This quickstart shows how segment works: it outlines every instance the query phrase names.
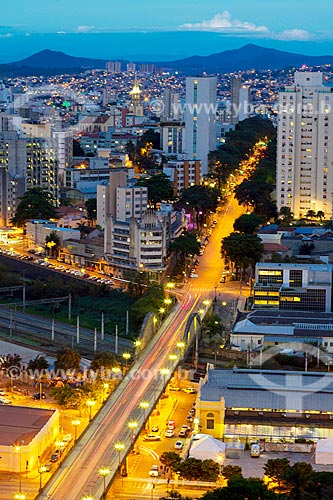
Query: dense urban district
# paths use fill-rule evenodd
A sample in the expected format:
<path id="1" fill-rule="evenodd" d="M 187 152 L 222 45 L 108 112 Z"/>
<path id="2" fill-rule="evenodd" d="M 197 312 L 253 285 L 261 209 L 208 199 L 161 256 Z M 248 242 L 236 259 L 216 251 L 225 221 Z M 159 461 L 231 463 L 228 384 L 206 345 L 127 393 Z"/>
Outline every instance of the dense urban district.
<path id="1" fill-rule="evenodd" d="M 105 69 L 88 69 L 77 74 L 39 75 L 5 76 L 0 83 L 0 495 L 2 500 L 190 499 L 219 500 L 332 500 L 333 494 L 333 340 L 332 286 L 333 234 L 333 82 L 331 65 L 189 76 L 183 71 L 157 68 L 153 65 L 108 61 Z"/>

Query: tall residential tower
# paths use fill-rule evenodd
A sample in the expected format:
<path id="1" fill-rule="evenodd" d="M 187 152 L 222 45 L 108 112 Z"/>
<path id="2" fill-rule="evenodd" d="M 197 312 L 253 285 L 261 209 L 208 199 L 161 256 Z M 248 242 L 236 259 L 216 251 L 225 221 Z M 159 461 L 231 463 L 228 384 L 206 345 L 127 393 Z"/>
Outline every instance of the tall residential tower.
<path id="1" fill-rule="evenodd" d="M 332 217 L 333 185 L 333 118 L 332 114 L 333 96 L 332 89 L 323 85 L 323 74 L 319 72 L 296 72 L 293 85 L 284 87 L 279 94 L 279 112 L 277 158 L 277 204 L 279 209 L 284 206 L 288 206 L 297 218 L 305 215 L 310 210 L 324 212 L 326 216 Z"/>

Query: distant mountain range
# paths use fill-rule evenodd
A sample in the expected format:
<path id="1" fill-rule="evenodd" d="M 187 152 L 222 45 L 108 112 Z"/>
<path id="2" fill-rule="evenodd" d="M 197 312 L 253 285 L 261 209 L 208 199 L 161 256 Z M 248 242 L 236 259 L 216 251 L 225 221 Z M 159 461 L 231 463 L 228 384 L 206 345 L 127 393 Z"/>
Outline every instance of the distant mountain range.
<path id="1" fill-rule="evenodd" d="M 259 46 L 253 44 L 249 44 L 237 49 L 224 51 L 206 56 L 194 56 L 178 60 L 166 62 L 156 62 L 157 66 L 167 69 L 178 70 L 187 75 L 205 73 L 224 73 L 242 70 L 249 70 L 282 69 L 288 67 L 299 67 L 303 65 L 312 66 L 319 66 L 325 64 L 333 64 L 333 56 L 329 55 L 317 56 L 302 55 Z M 105 69 L 107 60 L 71 56 L 61 52 L 49 50 L 43 50 L 29 57 L 19 61 L 0 65 L 0 75 L 23 76 L 29 75 L 71 73 L 89 69 Z M 124 69 L 127 61 L 121 61 Z"/>

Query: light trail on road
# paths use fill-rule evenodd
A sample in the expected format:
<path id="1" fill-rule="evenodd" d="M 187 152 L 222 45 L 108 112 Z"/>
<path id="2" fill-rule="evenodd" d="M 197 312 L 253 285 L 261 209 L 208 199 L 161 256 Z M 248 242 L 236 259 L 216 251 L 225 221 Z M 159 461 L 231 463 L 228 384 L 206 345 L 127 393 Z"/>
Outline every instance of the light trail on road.
<path id="1" fill-rule="evenodd" d="M 124 443 L 126 448 L 121 455 L 121 462 L 133 443 L 126 423 L 134 418 L 143 425 L 143 413 L 139 406 L 140 401 L 149 401 L 151 410 L 157 401 L 155 393 L 154 381 L 158 378 L 160 386 L 163 382 L 159 373 L 161 368 L 165 367 L 170 353 L 174 351 L 176 344 L 182 337 L 189 314 L 197 309 L 201 298 L 199 294 L 193 299 L 186 293 L 186 301 L 182 306 L 178 305 L 173 317 L 169 318 L 138 361 L 129 372 L 92 423 L 90 427 L 72 452 L 66 459 L 39 498 L 47 500 L 79 500 L 85 495 L 92 495 L 95 500 L 103 496 L 103 480 L 98 474 L 98 469 L 106 466 L 110 468 L 111 474 L 107 481 L 111 482 L 118 469 L 118 455 L 114 448 L 116 442 Z"/>

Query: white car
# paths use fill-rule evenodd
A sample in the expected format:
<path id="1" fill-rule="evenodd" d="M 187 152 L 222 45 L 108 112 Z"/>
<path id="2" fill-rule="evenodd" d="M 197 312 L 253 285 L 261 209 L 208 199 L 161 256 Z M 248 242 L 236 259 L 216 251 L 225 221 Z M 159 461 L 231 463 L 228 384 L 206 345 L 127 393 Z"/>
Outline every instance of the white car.
<path id="1" fill-rule="evenodd" d="M 150 470 L 149 472 L 149 476 L 154 477 L 158 477 L 159 475 L 159 466 L 157 465 L 153 465 Z"/>
<path id="2" fill-rule="evenodd" d="M 174 433 L 175 434 L 173 429 L 167 429 L 165 433 L 165 437 L 170 438 L 174 437 Z"/>
<path id="3" fill-rule="evenodd" d="M 175 446 L 174 445 L 175 450 L 182 450 L 183 448 L 183 442 L 181 440 L 177 440 L 179 441 L 176 441 Z"/>
<path id="4" fill-rule="evenodd" d="M 185 393 L 192 394 L 196 394 L 197 392 L 197 390 L 195 388 L 191 387 L 186 387 L 188 388 L 184 388 L 183 390 Z"/>

